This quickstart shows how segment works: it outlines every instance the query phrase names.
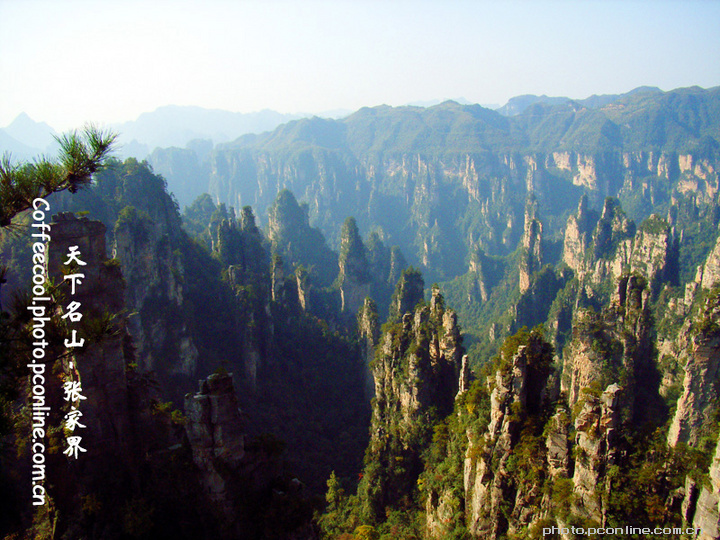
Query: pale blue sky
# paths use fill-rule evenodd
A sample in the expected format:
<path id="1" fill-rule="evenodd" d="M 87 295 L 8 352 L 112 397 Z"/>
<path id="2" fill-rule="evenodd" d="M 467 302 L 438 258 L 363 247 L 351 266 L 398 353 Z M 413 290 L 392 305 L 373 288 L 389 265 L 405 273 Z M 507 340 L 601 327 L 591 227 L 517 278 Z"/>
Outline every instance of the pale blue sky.
<path id="1" fill-rule="evenodd" d="M 658 86 L 664 90 L 693 85 L 708 87 L 720 85 L 720 1 L 509 1 L 361 0 L 309 1 L 250 0 L 162 1 L 0 0 L 0 127 L 9 124 L 21 111 L 62 131 L 88 122 L 109 123 L 135 119 L 139 114 L 167 104 L 204 106 L 248 113 L 266 108 L 288 113 L 312 112 L 460 97 L 474 102 L 503 104 L 512 96 L 529 93 L 583 98 L 595 93 L 623 93 L 641 85 Z"/>

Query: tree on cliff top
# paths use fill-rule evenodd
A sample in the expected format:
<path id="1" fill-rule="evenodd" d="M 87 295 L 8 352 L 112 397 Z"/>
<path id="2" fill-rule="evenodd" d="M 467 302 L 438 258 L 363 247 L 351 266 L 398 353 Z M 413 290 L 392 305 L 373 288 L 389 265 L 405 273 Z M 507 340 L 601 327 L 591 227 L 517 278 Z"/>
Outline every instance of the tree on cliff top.
<path id="1" fill-rule="evenodd" d="M 341 232 L 341 242 L 339 259 L 340 273 L 340 279 L 343 280 L 349 278 L 359 283 L 365 283 L 370 281 L 369 268 L 366 255 L 366 249 L 363 243 L 354 217 L 347 217 L 343 225 Z"/>

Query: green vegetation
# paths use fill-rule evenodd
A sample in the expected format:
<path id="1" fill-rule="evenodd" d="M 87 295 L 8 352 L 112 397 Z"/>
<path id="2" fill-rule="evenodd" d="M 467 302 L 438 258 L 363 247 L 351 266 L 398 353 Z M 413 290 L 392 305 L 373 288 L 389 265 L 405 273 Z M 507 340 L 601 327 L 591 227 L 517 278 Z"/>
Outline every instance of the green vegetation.
<path id="1" fill-rule="evenodd" d="M 517 305 L 520 298 L 519 287 L 519 274 L 518 269 L 519 249 L 507 257 L 488 257 L 481 254 L 483 262 L 483 276 L 477 276 L 469 273 L 449 283 L 442 283 L 449 304 L 456 306 L 464 326 L 472 368 L 477 371 L 492 359 L 507 336 L 513 334 L 515 319 L 507 307 Z M 477 291 L 477 279 L 485 279 L 490 296 L 483 302 Z"/>
<path id="2" fill-rule="evenodd" d="M 348 497 L 340 496 L 336 477 L 330 477 L 327 499 L 334 501 L 319 522 L 326 536 L 333 537 L 339 534 L 378 534 L 380 538 L 399 532 L 411 538 L 422 538 L 419 513 L 422 499 L 418 480 L 425 467 L 427 452 L 433 440 L 442 440 L 442 427 L 433 430 L 452 409 L 457 386 L 457 364 L 463 351 L 458 328 L 449 324 L 443 298 L 435 288 L 430 307 L 423 301 L 405 311 L 402 317 L 393 318 L 383 326 L 383 332 L 372 367 L 377 390 L 373 405 L 370 443 L 365 453 L 365 462 L 356 494 Z M 416 270 L 408 269 L 398 283 L 398 298 L 413 280 L 419 283 L 421 292 L 422 278 Z"/>
<path id="3" fill-rule="evenodd" d="M 64 139 L 65 154 L 56 163 L 13 165 L 6 159 L 0 168 L 0 225 L 28 228 L 31 197 L 48 195 L 54 212 L 71 212 L 102 221 L 117 258 L 102 263 L 102 275 L 124 276 L 132 334 L 122 342 L 134 441 L 142 441 L 137 455 L 94 463 L 74 499 L 67 484 L 53 487 L 60 535 L 104 535 L 108 529 L 126 537 L 233 537 L 222 516 L 211 509 L 182 433 L 190 421 L 179 409 L 185 393 L 210 372 L 233 374 L 245 423 L 245 469 L 236 471 L 215 459 L 249 538 L 281 538 L 309 523 L 312 511 L 325 538 L 359 539 L 424 538 L 430 526 L 437 538 L 470 538 L 467 470 L 484 470 L 486 486 L 502 492 L 497 508 L 485 503 L 475 518 L 492 520 L 502 536 L 514 525 L 516 538 L 535 538 L 545 525 L 590 523 L 571 471 L 589 467 L 606 523 L 681 524 L 679 492 L 688 474 L 705 486 L 718 431 L 717 417 L 706 423 L 695 447 L 666 447 L 667 427 L 685 375 L 673 348 L 658 360 L 657 337 L 710 342 L 720 332 L 717 291 L 684 290 L 715 245 L 720 217 L 715 198 L 718 151 L 718 90 L 684 89 L 578 102 L 538 102 L 516 117 L 450 102 L 429 109 L 380 107 L 362 110 L 343 120 L 304 119 L 215 149 L 202 163 L 188 154 L 170 157 L 176 167 L 188 158 L 179 187 L 197 190 L 203 178 L 209 190 L 181 213 L 164 180 L 145 163 L 104 159 L 113 139 L 94 131 Z M 3 496 L 18 501 L 18 482 L 7 451 L 12 430 L 24 422 L 18 448 L 27 453 L 27 409 L 22 410 L 28 335 L 27 294 L 13 300 L 4 295 L 0 325 L 0 430 Z M 353 300 L 369 294 L 367 321 L 376 329 L 378 314 L 389 313 L 371 365 L 377 394 L 370 405 L 367 343 L 357 337 L 354 313 L 340 313 L 340 287 L 361 286 Z M 525 200 L 531 191 L 543 211 L 543 268 L 532 268 L 528 290 L 519 292 Z M 4 292 L 22 285 L 33 249 L 26 236 L 2 233 Z M 639 274 L 654 266 L 626 250 L 637 230 L 644 235 L 669 235 L 666 265 L 652 283 Z M 105 344 L 120 336 L 122 315 L 106 311 L 87 316 L 81 327 L 92 346 Z M 579 260 L 563 262 L 563 229 L 584 193 Z M 456 399 L 456 388 L 463 341 L 477 379 Z M 19 502 L 0 509 L 0 525 L 26 520 Z M 425 302 L 424 277 L 439 282 L 446 296 Z M 604 402 L 610 384 L 618 384 L 617 404 Z M 444 304 L 456 306 L 465 333 L 449 314 Z M 570 390 L 577 403 L 560 391 L 579 381 L 587 386 Z M 53 432 L 48 446 L 60 451 L 59 433 Z M 265 473 L 275 475 L 261 490 L 256 483 Z M 566 457 L 550 465 L 550 448 Z M 253 202 L 238 210 L 227 201 Z M 373 231 L 364 243 L 359 230 Z"/>
<path id="4" fill-rule="evenodd" d="M 642 222 L 638 230 L 647 234 L 658 235 L 667 233 L 669 228 L 667 222 L 656 214 L 652 214 L 652 215 Z"/>
<path id="5" fill-rule="evenodd" d="M 402 319 L 403 314 L 413 311 L 416 305 L 423 300 L 424 292 L 424 281 L 421 273 L 415 269 L 411 267 L 403 270 L 390 303 L 390 309 L 389 322 L 396 322 Z"/>
<path id="6" fill-rule="evenodd" d="M 209 194 L 205 193 L 197 198 L 191 205 L 184 208 L 183 215 L 183 227 L 191 237 L 197 238 L 203 235 L 207 232 L 207 228 L 216 209 L 213 199 Z M 208 241 L 208 249 L 211 248 Z"/>
<path id="7" fill-rule="evenodd" d="M 331 285 L 337 276 L 338 260 L 336 254 L 329 249 L 321 232 L 317 229 L 310 226 L 307 208 L 299 204 L 290 190 L 284 189 L 278 193 L 274 203 L 269 212 L 270 223 L 268 236 L 274 251 L 281 255 L 283 259 L 291 269 L 301 264 L 309 271 L 319 287 L 327 287 Z"/>
<path id="8" fill-rule="evenodd" d="M 707 206 L 700 204 L 694 196 L 687 194 L 678 197 L 676 207 L 677 223 L 676 227 L 682 230 L 683 238 L 679 245 L 679 263 L 680 283 L 686 283 L 694 279 L 698 265 L 703 263 L 714 246 L 718 236 L 718 225 L 720 221 L 720 210 L 716 205 Z"/>
<path id="9" fill-rule="evenodd" d="M 31 163 L 14 164 L 9 155 L 5 155 L 0 162 L 0 227 L 9 227 L 16 215 L 32 207 L 33 201 L 37 198 L 44 198 L 53 193 L 67 190 L 74 193 L 91 182 L 93 175 L 103 167 L 111 152 L 117 136 L 113 133 L 105 132 L 93 126 L 87 126 L 82 133 L 72 132 L 65 134 L 58 139 L 60 150 L 57 160 L 53 161 L 43 158 Z"/>
<path id="10" fill-rule="evenodd" d="M 341 271 L 337 278 L 342 281 L 349 279 L 356 283 L 365 283 L 370 280 L 369 267 L 366 257 L 366 250 L 359 233 L 355 219 L 349 216 L 342 225 L 339 261 Z"/>

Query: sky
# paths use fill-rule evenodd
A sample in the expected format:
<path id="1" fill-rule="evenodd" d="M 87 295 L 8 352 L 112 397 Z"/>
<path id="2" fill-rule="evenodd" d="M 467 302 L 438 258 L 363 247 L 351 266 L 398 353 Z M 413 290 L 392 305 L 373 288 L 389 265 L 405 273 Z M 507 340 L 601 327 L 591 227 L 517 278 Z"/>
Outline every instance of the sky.
<path id="1" fill-rule="evenodd" d="M 238 0 L 171 1 L 151 0 L 0 0 L 0 127 L 6 126 L 22 112 L 61 131 L 79 127 L 90 121 L 102 125 L 136 119 L 141 114 L 165 105 L 190 105 L 241 112 L 270 109 L 285 113 L 316 113 L 384 104 L 397 106 L 415 102 L 463 98 L 475 103 L 503 105 L 510 97 L 532 93 L 581 99 L 594 94 L 623 93 L 642 85 L 657 86 L 664 90 L 696 85 L 706 88 L 720 85 L 720 0 L 575 1 L 345 0 L 324 1 Z"/>

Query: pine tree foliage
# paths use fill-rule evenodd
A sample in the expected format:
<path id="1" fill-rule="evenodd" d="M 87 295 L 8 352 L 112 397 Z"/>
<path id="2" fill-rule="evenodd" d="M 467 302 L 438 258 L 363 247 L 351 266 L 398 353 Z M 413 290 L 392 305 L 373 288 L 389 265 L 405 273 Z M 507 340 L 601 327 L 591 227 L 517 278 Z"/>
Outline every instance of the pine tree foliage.
<path id="1" fill-rule="evenodd" d="M 15 215 L 30 208 L 34 199 L 67 189 L 72 193 L 91 182 L 93 174 L 100 170 L 109 156 L 117 137 L 114 133 L 104 131 L 90 124 L 80 133 L 74 131 L 56 138 L 61 147 L 57 159 L 53 160 L 43 157 L 31 163 L 13 163 L 11 156 L 6 153 L 0 161 L 0 227 L 9 227 Z"/>

